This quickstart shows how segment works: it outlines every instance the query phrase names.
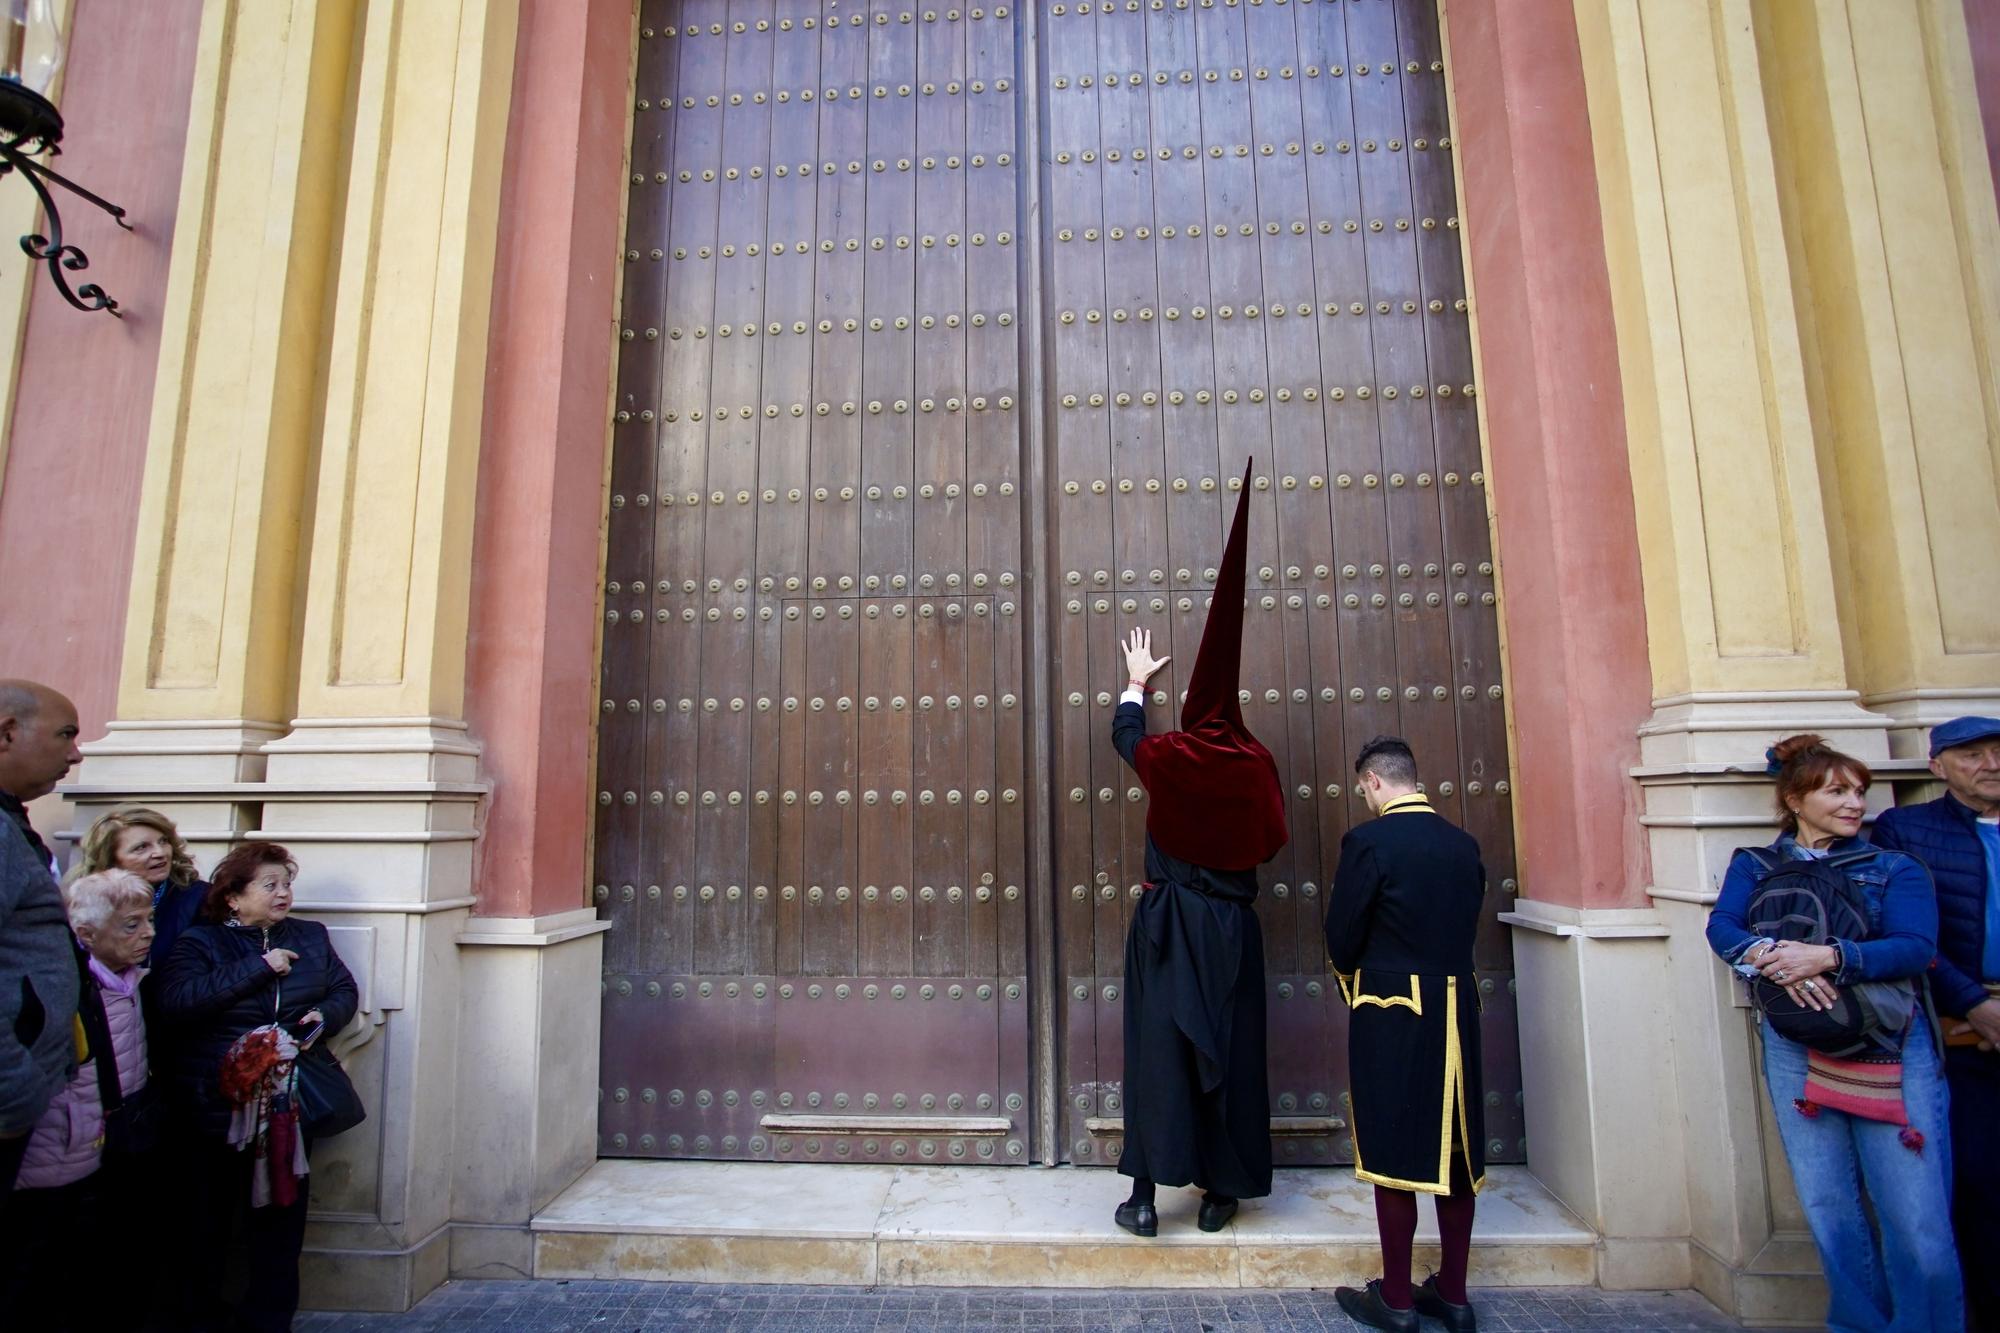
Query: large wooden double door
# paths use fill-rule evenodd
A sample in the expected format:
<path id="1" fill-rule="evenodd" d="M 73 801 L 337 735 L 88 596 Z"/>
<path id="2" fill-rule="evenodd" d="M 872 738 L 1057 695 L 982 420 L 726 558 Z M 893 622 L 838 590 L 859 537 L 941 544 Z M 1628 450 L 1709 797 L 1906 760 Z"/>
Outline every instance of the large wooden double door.
<path id="1" fill-rule="evenodd" d="M 1479 957 L 1487 1034 L 1489 1159 L 1522 1156 L 1510 947 L 1496 919 L 1512 900 L 1511 829 L 1493 582 L 1435 0 L 1122 0 L 951 6 L 888 0 L 647 0 L 641 12 L 605 584 L 595 894 L 607 917 L 600 1146 L 605 1155 L 938 1162 L 1115 1161 L 1121 1126 L 1119 993 L 1123 934 L 1142 876 L 1143 793 L 1107 743 L 1123 627 L 1147 624 L 1176 660 L 1157 683 L 1155 726 L 1169 725 L 1198 641 L 1243 458 L 1255 457 L 1244 707 L 1292 790 L 1292 843 L 1264 874 L 1274 1128 L 1280 1164 L 1351 1160 L 1344 1124 L 1344 1019 L 1318 937 L 1339 835 L 1362 812 L 1347 765 L 1369 734 L 1407 735 L 1441 808 L 1481 837 L 1493 880 Z"/>

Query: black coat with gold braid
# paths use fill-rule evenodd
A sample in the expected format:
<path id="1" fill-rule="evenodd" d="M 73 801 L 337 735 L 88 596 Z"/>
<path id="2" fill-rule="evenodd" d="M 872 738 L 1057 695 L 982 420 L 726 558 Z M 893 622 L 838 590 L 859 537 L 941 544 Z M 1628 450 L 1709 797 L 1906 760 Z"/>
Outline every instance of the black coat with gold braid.
<path id="1" fill-rule="evenodd" d="M 1358 1178 L 1395 1189 L 1450 1194 L 1455 1153 L 1462 1154 L 1464 1177 L 1476 1190 L 1484 1178 L 1479 1006 L 1473 951 L 1486 878 L 1476 840 L 1434 812 L 1423 794 L 1389 800 L 1379 816 L 1347 832 L 1324 924 L 1328 953 L 1351 1010 L 1349 1021 L 1350 1124 Z"/>

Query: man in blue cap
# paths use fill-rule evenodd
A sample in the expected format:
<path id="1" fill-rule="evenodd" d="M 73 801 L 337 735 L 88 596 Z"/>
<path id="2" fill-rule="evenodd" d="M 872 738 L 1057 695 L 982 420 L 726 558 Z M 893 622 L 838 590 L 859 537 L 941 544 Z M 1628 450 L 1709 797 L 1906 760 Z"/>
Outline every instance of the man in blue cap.
<path id="1" fill-rule="evenodd" d="M 2000 1016 L 2000 719 L 1967 715 L 1934 727 L 1930 742 L 1930 769 L 1947 787 L 1947 794 L 1927 803 L 1889 809 L 1875 822 L 1873 844 L 1913 854 L 1929 868 L 1936 885 L 1939 909 L 1938 954 L 1931 973 L 1933 995 L 1947 1034 L 1946 1073 L 1950 1091 L 1954 1188 L 1954 1228 L 1965 1280 L 1970 1328 L 2000 1331 L 2000 1156 Z"/>

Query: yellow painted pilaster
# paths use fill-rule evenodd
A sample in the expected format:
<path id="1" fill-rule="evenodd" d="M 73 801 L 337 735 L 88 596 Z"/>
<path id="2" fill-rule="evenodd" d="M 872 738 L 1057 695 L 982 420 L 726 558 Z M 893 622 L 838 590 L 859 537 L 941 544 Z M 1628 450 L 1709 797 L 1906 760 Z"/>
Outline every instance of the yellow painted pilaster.
<path id="1" fill-rule="evenodd" d="M 1748 0 L 1576 0 L 1575 9 L 1595 140 L 1639 522 L 1656 692 L 1663 697 L 1839 690 L 1846 684 L 1805 383 Z"/>
<path id="2" fill-rule="evenodd" d="M 321 464 L 302 640 L 298 714 L 305 719 L 415 719 L 458 716 L 462 706 L 472 526 L 500 177 L 514 62 L 517 0 L 380 0 L 368 6 L 360 41 L 358 110 L 342 240 L 343 262 L 332 329 Z"/>
<path id="3" fill-rule="evenodd" d="M 1659 988 L 1669 995 L 1671 1081 L 1688 1150 L 1681 1167 L 1688 1210 L 1687 1271 L 1695 1286 L 1724 1308 L 1762 1321 L 1812 1317 L 1825 1301 L 1798 1259 L 1803 1245 L 1781 1161 L 1768 1153 L 1753 1109 L 1762 1095 L 1747 1012 L 1700 934 L 1733 848 L 1770 837 L 1764 750 L 1779 735 L 1812 730 L 1871 764 L 1887 757 L 1887 721 L 1860 707 L 1840 629 L 1838 582 L 1802 328 L 1768 85 L 1755 30 L 1758 0 L 1574 0 L 1602 203 L 1656 692 L 1654 716 L 1641 729 L 1640 784 L 1655 920 L 1667 940 Z M 1657 1151 L 1602 1166 L 1623 1183 L 1650 1177 Z"/>
<path id="4" fill-rule="evenodd" d="M 223 778 L 257 776 L 255 750 L 292 712 L 297 554 L 317 430 L 327 288 L 342 189 L 341 156 L 354 6 L 313 0 L 209 0 L 203 15 L 136 542 L 118 709 L 100 779 L 121 750 L 189 755 L 206 748 Z"/>
<path id="5" fill-rule="evenodd" d="M 1795 256 L 1795 285 L 1814 352 L 1810 382 L 1840 559 L 1842 623 L 1856 680 L 1867 701 L 1902 721 L 1899 748 L 1916 753 L 1924 723 L 1967 711 L 1989 711 L 2000 694 L 2000 604 L 1987 585 L 2000 560 L 2000 384 L 1993 359 L 2000 335 L 2000 233 L 1961 4 L 1932 0 L 1887 4 L 1815 1 L 1759 5 L 1757 15 Z"/>

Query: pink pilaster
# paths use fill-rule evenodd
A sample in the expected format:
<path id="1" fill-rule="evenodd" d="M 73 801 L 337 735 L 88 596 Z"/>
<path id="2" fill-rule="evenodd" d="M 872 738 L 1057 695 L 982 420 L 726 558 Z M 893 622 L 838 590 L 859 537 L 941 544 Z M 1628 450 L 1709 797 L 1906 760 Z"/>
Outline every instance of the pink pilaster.
<path id="1" fill-rule="evenodd" d="M 1974 69 L 1974 75 L 1991 171 L 1995 181 L 1996 195 L 2000 195 L 2000 6 L 1989 0 L 1963 0 Z"/>
<path id="2" fill-rule="evenodd" d="M 480 916 L 538 916 L 586 905 L 591 738 L 595 724 L 595 619 L 610 377 L 612 372 L 631 47 L 628 0 L 523 0 L 500 218 L 485 419 L 478 487 L 466 710 L 493 788 L 476 878 Z"/>
<path id="3" fill-rule="evenodd" d="M 200 0 L 151 0 L 143 5 L 76 5 L 61 101 L 67 132 L 53 168 L 127 210 L 130 233 L 88 203 L 55 187 L 67 241 L 89 254 L 90 269 L 68 275 L 73 286 L 96 281 L 119 302 L 124 319 L 72 309 L 12 236 L 0 236 L 0 263 L 11 276 L 29 267 L 32 289 L 0 500 L 0 623 L 10 627 L 0 674 L 39 679 L 63 690 L 76 702 L 85 739 L 100 737 L 115 705 L 132 560 L 202 5 Z M 27 184 L 16 176 L 0 181 L 0 189 L 26 193 Z"/>
<path id="4" fill-rule="evenodd" d="M 1651 713 L 1650 666 L 1615 334 L 1586 98 L 1573 13 L 1568 5 L 1452 0 L 1444 6 L 1451 46 L 1456 130 L 1474 294 L 1507 640 L 1522 897 L 1573 907 L 1644 907 L 1649 866 L 1631 769 L 1640 756 L 1636 731 Z"/>

